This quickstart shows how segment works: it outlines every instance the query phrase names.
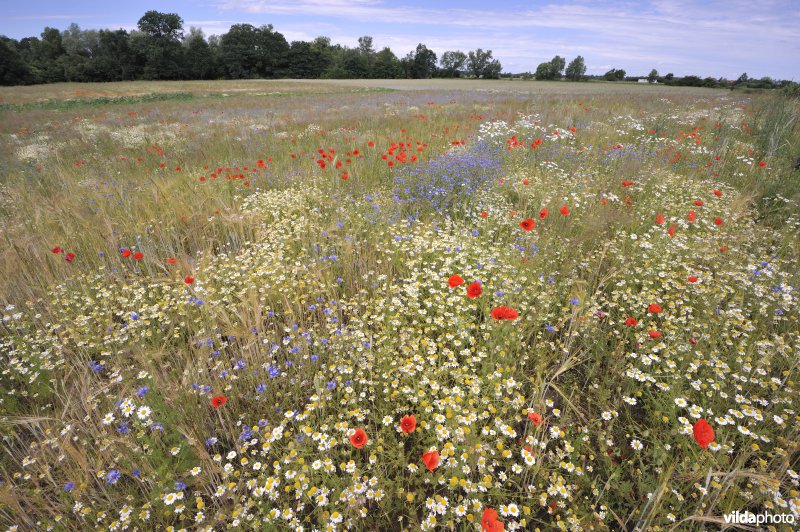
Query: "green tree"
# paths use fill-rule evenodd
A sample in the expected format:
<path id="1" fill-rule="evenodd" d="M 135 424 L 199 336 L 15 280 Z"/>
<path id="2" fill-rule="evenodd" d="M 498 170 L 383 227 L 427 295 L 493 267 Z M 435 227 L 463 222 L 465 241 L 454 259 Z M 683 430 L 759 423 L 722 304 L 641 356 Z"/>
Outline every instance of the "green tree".
<path id="1" fill-rule="evenodd" d="M 536 80 L 547 80 L 554 79 L 551 77 L 552 73 L 552 66 L 550 62 L 545 62 L 539 64 L 534 75 Z"/>
<path id="2" fill-rule="evenodd" d="M 496 78 L 500 75 L 502 68 L 499 61 L 492 59 L 492 50 L 483 51 L 480 47 L 475 51 L 470 51 L 468 55 L 467 66 L 471 74 L 477 78 L 481 77 L 486 78 Z"/>
<path id="3" fill-rule="evenodd" d="M 23 59 L 17 48 L 17 42 L 4 36 L 0 36 L 0 84 L 5 85 L 15 85 L 29 83 L 31 79 L 31 75 L 28 66 Z"/>
<path id="4" fill-rule="evenodd" d="M 211 47 L 206 40 L 201 28 L 190 27 L 189 34 L 184 40 L 183 43 L 185 49 L 184 76 L 189 79 L 214 79 L 217 75 L 216 58 Z"/>
<path id="5" fill-rule="evenodd" d="M 557 55 L 550 61 L 550 77 L 547 79 L 560 79 L 563 75 L 564 69 L 566 64 L 565 59 Z"/>
<path id="6" fill-rule="evenodd" d="M 257 31 L 255 27 L 249 24 L 235 24 L 230 27 L 228 32 L 222 35 L 220 39 L 219 49 L 220 59 L 223 66 L 225 76 L 233 79 L 254 78 L 259 75 L 260 62 L 259 60 Z"/>
<path id="7" fill-rule="evenodd" d="M 650 73 L 648 74 L 647 78 L 649 83 L 653 83 L 657 81 L 659 76 L 658 72 L 656 69 L 652 69 Z"/>
<path id="8" fill-rule="evenodd" d="M 467 60 L 467 55 L 459 50 L 455 51 L 445 51 L 440 59 L 441 72 L 446 77 L 454 78 L 455 77 L 459 77 L 464 66 Z"/>
<path id="9" fill-rule="evenodd" d="M 414 52 L 410 67 L 410 74 L 412 78 L 419 79 L 426 79 L 432 77 L 436 72 L 437 56 L 433 51 L 427 48 L 424 44 L 420 43 Z"/>
<path id="10" fill-rule="evenodd" d="M 374 66 L 373 74 L 375 78 L 384 79 L 390 79 L 399 78 L 403 72 L 400 61 L 392 51 L 387 46 L 376 54 L 376 58 Z"/>
<path id="11" fill-rule="evenodd" d="M 318 48 L 312 43 L 303 41 L 295 41 L 291 43 L 287 58 L 288 66 L 288 77 L 293 78 L 312 79 L 321 77 L 327 66 L 327 62 L 324 52 Z"/>
<path id="12" fill-rule="evenodd" d="M 144 66 L 142 74 L 145 79 L 177 79 L 183 76 L 183 49 L 180 42 L 183 37 L 183 20 L 175 13 L 165 13 L 149 10 L 139 20 L 137 26 L 139 30 L 138 34 L 132 36 L 131 44 L 144 60 Z"/>
<path id="13" fill-rule="evenodd" d="M 566 69 L 565 74 L 566 78 L 572 81 L 580 81 L 585 74 L 586 68 L 584 60 L 582 56 L 578 55 L 577 57 L 570 62 Z"/>

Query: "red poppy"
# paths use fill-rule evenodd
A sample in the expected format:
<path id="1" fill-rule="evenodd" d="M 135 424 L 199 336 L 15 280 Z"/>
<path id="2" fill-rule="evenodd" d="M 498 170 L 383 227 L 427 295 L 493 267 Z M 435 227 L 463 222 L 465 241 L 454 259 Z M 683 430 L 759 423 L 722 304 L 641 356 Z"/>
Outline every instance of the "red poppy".
<path id="1" fill-rule="evenodd" d="M 464 280 L 457 274 L 453 274 L 448 280 L 448 284 L 450 288 L 454 288 L 464 283 Z"/>
<path id="2" fill-rule="evenodd" d="M 665 220 L 662 214 L 658 213 L 656 217 L 656 223 L 660 225 L 665 223 Z"/>
<path id="3" fill-rule="evenodd" d="M 145 255 L 141 252 L 138 252 L 133 255 L 133 259 L 136 260 L 141 260 L 144 256 Z"/>
<path id="4" fill-rule="evenodd" d="M 488 213 L 486 211 L 482 211 L 480 214 L 482 218 L 486 218 L 488 217 Z"/>
<path id="5" fill-rule="evenodd" d="M 504 524 L 498 520 L 498 515 L 497 511 L 491 508 L 486 508 L 484 511 L 481 522 L 481 530 L 487 532 L 504 532 Z"/>
<path id="6" fill-rule="evenodd" d="M 570 212 L 568 207 L 565 205 L 560 208 L 560 213 L 564 216 L 570 215 L 569 214 Z"/>
<path id="7" fill-rule="evenodd" d="M 723 224 L 724 223 L 722 219 L 720 218 L 716 218 L 714 221 L 715 225 L 719 226 Z"/>
<path id="8" fill-rule="evenodd" d="M 764 161 L 760 161 L 758 164 L 759 167 L 766 167 L 767 165 L 768 164 Z"/>
<path id="9" fill-rule="evenodd" d="M 60 254 L 64 252 L 63 249 L 59 246 L 54 247 L 56 248 L 51 249 L 51 252 L 54 254 Z"/>
<path id="10" fill-rule="evenodd" d="M 677 227 L 676 225 L 669 226 L 668 233 L 670 237 L 674 237 Z"/>
<path id="11" fill-rule="evenodd" d="M 625 323 L 627 326 L 634 327 L 638 324 L 638 322 L 635 318 L 631 317 L 628 317 L 625 321 Z"/>
<path id="12" fill-rule="evenodd" d="M 698 281 L 698 277 L 694 276 L 689 276 L 687 279 L 687 281 L 691 283 L 695 283 Z"/>
<path id="13" fill-rule="evenodd" d="M 694 205 L 701 207 L 704 205 L 702 201 L 698 199 L 696 200 L 694 200 Z"/>
<path id="14" fill-rule="evenodd" d="M 662 308 L 661 306 L 655 303 L 654 303 L 650 305 L 649 304 L 648 311 L 655 314 L 661 313 L 663 309 Z"/>
<path id="15" fill-rule="evenodd" d="M 186 276 L 184 280 L 184 281 L 186 284 L 190 284 L 194 283 L 195 279 L 194 278 L 190 276 Z"/>
<path id="16" fill-rule="evenodd" d="M 533 412 L 529 412 L 527 416 L 528 418 L 534 425 L 539 426 L 542 422 L 542 417 L 539 413 Z"/>
<path id="17" fill-rule="evenodd" d="M 622 186 L 627 188 L 628 187 L 633 185 L 636 183 L 633 181 L 627 180 L 622 182 Z"/>
<path id="18" fill-rule="evenodd" d="M 124 249 L 121 253 L 121 254 L 123 258 L 127 258 L 131 256 L 132 252 L 128 249 Z"/>
<path id="19" fill-rule="evenodd" d="M 518 318 L 518 313 L 515 309 L 508 307 L 502 306 L 494 308 L 491 312 L 491 316 L 496 320 L 513 320 Z"/>
<path id="20" fill-rule="evenodd" d="M 658 331 L 652 330 L 651 329 L 648 333 L 650 337 L 650 338 L 655 339 L 660 338 L 662 335 L 662 333 Z"/>
<path id="21" fill-rule="evenodd" d="M 543 219 L 547 217 L 549 213 L 548 209 L 544 208 L 540 211 L 539 215 L 540 219 Z"/>
<path id="22" fill-rule="evenodd" d="M 73 261 L 75 258 L 75 254 L 70 252 L 71 253 L 66 253 L 65 258 L 66 262 L 69 263 L 73 262 Z"/>
<path id="23" fill-rule="evenodd" d="M 698 344 L 698 340 L 696 338 L 692 337 L 691 336 L 688 340 L 692 345 L 696 345 Z"/>
<path id="24" fill-rule="evenodd" d="M 729 247 L 727 246 L 721 246 L 720 249 L 720 251 L 725 252 L 729 251 Z"/>
<path id="25" fill-rule="evenodd" d="M 482 294 L 482 289 L 481 284 L 477 282 L 474 282 L 467 286 L 467 295 L 469 299 L 474 299 L 478 297 Z"/>
<path id="26" fill-rule="evenodd" d="M 529 180 L 526 178 L 527 179 L 523 179 L 522 183 L 524 184 L 522 185 L 527 185 L 529 184 Z"/>
<path id="27" fill-rule="evenodd" d="M 440 458 L 438 451 L 431 451 L 422 454 L 422 460 L 428 470 L 432 472 L 438 467 Z"/>
<path id="28" fill-rule="evenodd" d="M 535 222 L 532 218 L 528 218 L 520 222 L 520 227 L 526 231 L 531 231 L 535 226 Z"/>
<path id="29" fill-rule="evenodd" d="M 693 434 L 695 439 L 702 449 L 706 449 L 710 443 L 714 441 L 715 435 L 713 428 L 708 423 L 705 419 L 700 419 L 693 425 Z"/>
<path id="30" fill-rule="evenodd" d="M 696 215 L 695 211 L 691 210 L 690 210 L 687 216 L 687 220 L 690 222 L 694 222 L 696 219 Z"/>
<path id="31" fill-rule="evenodd" d="M 359 428 L 349 437 L 351 443 L 355 448 L 360 449 L 367 443 L 368 439 L 367 435 L 363 429 Z"/>
<path id="32" fill-rule="evenodd" d="M 416 428 L 416 420 L 414 415 L 406 415 L 401 419 L 400 426 L 402 432 L 408 434 L 413 433 Z"/>
<path id="33" fill-rule="evenodd" d="M 168 259 L 167 257 L 167 263 L 170 264 L 174 264 L 178 261 L 173 257 L 169 257 Z"/>
<path id="34" fill-rule="evenodd" d="M 211 402 L 212 407 L 217 408 L 223 405 L 228 401 L 227 397 L 220 395 L 221 396 L 216 396 L 212 397 Z"/>
<path id="35" fill-rule="evenodd" d="M 713 192 L 717 197 L 721 197 L 722 196 L 722 192 L 720 190 L 716 189 L 714 189 Z"/>

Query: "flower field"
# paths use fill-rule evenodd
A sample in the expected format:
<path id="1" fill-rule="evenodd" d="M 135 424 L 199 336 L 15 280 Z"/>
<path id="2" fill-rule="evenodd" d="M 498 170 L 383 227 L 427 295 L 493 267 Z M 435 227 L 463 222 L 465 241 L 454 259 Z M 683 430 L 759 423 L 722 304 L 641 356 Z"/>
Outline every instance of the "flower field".
<path id="1" fill-rule="evenodd" d="M 574 94 L 562 84 L 489 82 L 472 85 L 434 83 L 419 90 L 256 81 L 200 85 L 152 84 L 153 99 L 125 93 L 127 83 L 110 84 L 111 98 L 56 85 L 36 103 L 17 99 L 25 88 L 3 89 L 0 195 L 0 444 L 0 525 L 13 530 L 536 530 L 688 530 L 724 527 L 723 515 L 742 510 L 800 516 L 800 331 L 798 302 L 800 282 L 800 174 L 790 163 L 800 150 L 797 102 L 714 90 L 584 84 Z"/>

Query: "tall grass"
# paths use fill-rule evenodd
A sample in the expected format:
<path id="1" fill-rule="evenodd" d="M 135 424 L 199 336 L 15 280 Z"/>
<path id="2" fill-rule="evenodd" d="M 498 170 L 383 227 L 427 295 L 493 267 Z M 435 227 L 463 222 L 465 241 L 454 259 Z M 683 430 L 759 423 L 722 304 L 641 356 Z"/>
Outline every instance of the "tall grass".
<path id="1" fill-rule="evenodd" d="M 1 400 L 0 523 L 27 529 L 140 528 L 477 529 L 486 508 L 495 508 L 507 529 L 698 529 L 732 511 L 798 512 L 798 307 L 797 173 L 789 163 L 798 146 L 797 104 L 789 100 L 733 96 L 722 91 L 580 85 L 573 93 L 550 93 L 547 84 L 430 82 L 393 84 L 393 92 L 370 91 L 385 83 L 216 82 L 205 84 L 120 84 L 3 89 L 0 208 Z M 715 428 L 715 441 L 703 450 L 692 437 L 692 424 L 702 416 Z M 517 310 L 517 320 L 495 320 L 491 312 L 501 306 Z M 353 446 L 348 436 L 360 427 L 370 439 L 362 449 Z M 420 456 L 435 449 L 441 464 L 428 472 Z M 414 414 L 418 429 L 405 435 L 398 422 Z M 466 285 L 478 282 L 481 296 L 467 298 Z M 528 217 L 537 223 L 530 232 L 519 226 Z M 466 283 L 448 286 L 455 273 Z"/>

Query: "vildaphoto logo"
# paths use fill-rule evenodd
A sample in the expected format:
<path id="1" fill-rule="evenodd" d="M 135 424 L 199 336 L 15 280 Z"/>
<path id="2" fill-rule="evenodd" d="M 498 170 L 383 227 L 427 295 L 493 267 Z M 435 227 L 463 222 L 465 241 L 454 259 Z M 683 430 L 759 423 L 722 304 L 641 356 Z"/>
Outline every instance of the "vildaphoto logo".
<path id="1" fill-rule="evenodd" d="M 776 514 L 764 513 L 755 514 L 748 511 L 741 512 L 737 511 L 723 515 L 726 524 L 751 524 L 755 525 L 768 524 L 795 524 L 796 520 L 794 515 L 790 513 L 789 514 L 777 513 Z"/>

